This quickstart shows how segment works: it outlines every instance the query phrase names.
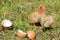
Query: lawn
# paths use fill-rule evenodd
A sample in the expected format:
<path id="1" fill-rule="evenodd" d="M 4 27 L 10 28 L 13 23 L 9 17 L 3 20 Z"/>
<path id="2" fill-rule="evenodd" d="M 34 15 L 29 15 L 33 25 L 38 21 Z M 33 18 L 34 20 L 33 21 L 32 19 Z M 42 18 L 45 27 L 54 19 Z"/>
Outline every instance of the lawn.
<path id="1" fill-rule="evenodd" d="M 36 35 L 36 40 L 60 40 L 60 0 L 0 0 L 0 25 L 3 19 L 8 19 L 12 21 L 13 25 L 12 24 L 13 29 L 11 30 L 4 30 L 0 31 L 0 40 L 30 40 L 27 38 L 18 38 L 16 35 L 17 30 L 19 29 L 24 31 L 27 32 L 27 30 L 32 30 L 36 32 L 37 36 Z M 48 14 L 53 15 L 54 19 L 54 24 L 51 25 L 51 29 L 47 30 L 44 32 L 42 32 L 40 28 L 38 29 L 33 26 L 34 25 L 29 25 L 28 19 L 28 15 L 35 10 L 39 8 L 40 4 L 42 4 L 43 2 L 46 6 L 46 7 Z"/>

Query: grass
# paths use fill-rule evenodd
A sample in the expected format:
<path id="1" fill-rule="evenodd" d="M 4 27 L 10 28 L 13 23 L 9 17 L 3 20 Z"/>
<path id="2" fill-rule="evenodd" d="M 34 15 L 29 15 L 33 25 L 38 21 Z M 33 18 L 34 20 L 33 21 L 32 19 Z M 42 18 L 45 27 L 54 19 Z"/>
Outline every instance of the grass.
<path id="1" fill-rule="evenodd" d="M 60 8 L 59 10 L 60 6 L 59 7 L 60 3 L 60 0 L 0 0 L 0 25 L 3 19 L 8 19 L 12 21 L 13 25 L 13 30 L 2 30 L 0 33 L 0 40 L 30 40 L 27 38 L 19 38 L 15 36 L 17 30 L 20 29 L 26 32 L 28 31 L 26 30 L 34 30 L 35 31 L 37 35 L 36 40 L 60 40 Z M 55 21 L 53 25 L 51 27 L 53 28 L 49 30 L 47 30 L 44 32 L 41 31 L 41 29 L 36 29 L 33 25 L 29 25 L 28 18 L 27 18 L 29 14 L 38 8 L 40 7 L 38 6 L 42 3 L 44 3 L 46 6 L 47 12 L 52 15 L 54 16 Z"/>

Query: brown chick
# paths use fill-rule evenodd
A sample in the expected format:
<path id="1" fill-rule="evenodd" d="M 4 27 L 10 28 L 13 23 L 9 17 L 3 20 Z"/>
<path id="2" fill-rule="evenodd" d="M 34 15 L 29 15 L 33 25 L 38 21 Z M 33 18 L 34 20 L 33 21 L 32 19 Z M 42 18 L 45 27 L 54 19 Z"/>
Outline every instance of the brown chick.
<path id="1" fill-rule="evenodd" d="M 45 16 L 45 7 L 42 3 L 40 6 L 40 8 L 37 8 L 39 9 L 35 11 L 28 15 L 28 18 L 29 22 L 35 24 L 33 23 L 39 22 L 41 17 Z"/>
<path id="2" fill-rule="evenodd" d="M 44 26 L 45 28 L 49 28 L 54 22 L 54 20 L 53 16 L 49 15 L 47 15 L 45 19 Z"/>
<path id="3" fill-rule="evenodd" d="M 35 32 L 30 30 L 31 31 L 27 31 L 27 37 L 31 40 L 35 40 L 36 38 L 36 33 Z"/>
<path id="4" fill-rule="evenodd" d="M 42 27 L 43 30 L 41 31 L 46 31 L 46 29 L 50 29 L 52 24 L 54 23 L 54 19 L 53 16 L 49 15 L 46 15 L 46 17 L 41 18 L 41 22 L 40 20 Z"/>

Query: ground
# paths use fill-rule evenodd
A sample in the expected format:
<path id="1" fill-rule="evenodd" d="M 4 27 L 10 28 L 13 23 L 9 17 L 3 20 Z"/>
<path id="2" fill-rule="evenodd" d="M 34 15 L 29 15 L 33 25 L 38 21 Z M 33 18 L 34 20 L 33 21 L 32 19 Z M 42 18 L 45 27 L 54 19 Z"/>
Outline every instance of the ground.
<path id="1" fill-rule="evenodd" d="M 36 40 L 60 40 L 60 0 L 0 0 L 0 25 L 3 19 L 8 19 L 12 21 L 13 25 L 12 24 L 13 29 L 11 30 L 5 30 L 5 29 L 1 31 L 0 32 L 0 40 L 30 40 L 27 38 L 18 38 L 16 35 L 17 30 L 19 29 L 25 31 L 23 32 L 27 32 L 27 30 L 32 30 L 36 32 L 37 36 L 36 35 Z M 48 14 L 53 15 L 54 19 L 54 24 L 51 25 L 51 29 L 49 29 L 44 32 L 42 32 L 40 28 L 38 29 L 33 26 L 34 25 L 29 25 L 28 19 L 28 15 L 35 10 L 39 8 L 40 4 L 42 4 L 43 2 L 46 6 L 47 12 Z"/>

